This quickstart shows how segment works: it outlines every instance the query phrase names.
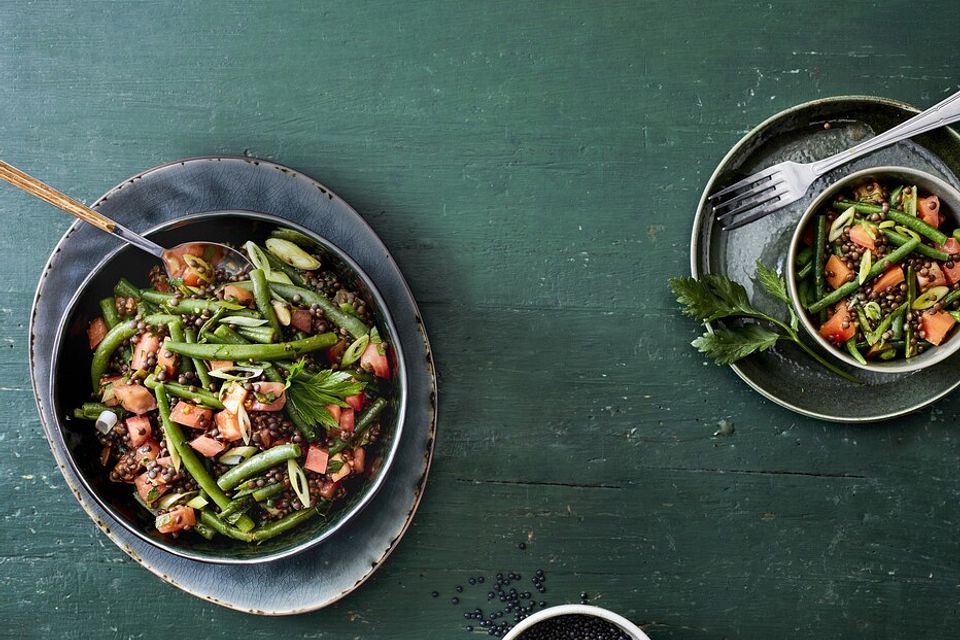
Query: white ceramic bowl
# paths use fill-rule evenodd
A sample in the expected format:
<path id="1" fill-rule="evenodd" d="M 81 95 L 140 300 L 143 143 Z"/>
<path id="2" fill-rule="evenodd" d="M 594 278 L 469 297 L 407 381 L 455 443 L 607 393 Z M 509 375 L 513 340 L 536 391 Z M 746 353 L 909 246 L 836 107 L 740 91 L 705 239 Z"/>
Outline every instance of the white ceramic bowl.
<path id="1" fill-rule="evenodd" d="M 799 317 L 803 328 L 811 339 L 817 342 L 827 353 L 853 367 L 879 373 L 907 373 L 928 367 L 954 354 L 960 347 L 960 329 L 954 328 L 945 342 L 941 346 L 930 349 L 908 360 L 902 358 L 889 361 L 870 361 L 864 366 L 850 355 L 830 343 L 819 334 L 818 329 L 800 304 L 796 276 L 795 260 L 801 246 L 804 229 L 818 212 L 829 204 L 837 194 L 858 184 L 874 179 L 882 183 L 898 183 L 916 185 L 924 192 L 937 194 L 940 199 L 942 211 L 951 221 L 950 227 L 960 223 L 960 191 L 942 180 L 926 172 L 906 167 L 883 166 L 863 170 L 850 174 L 828 187 L 812 202 L 798 222 L 791 241 L 785 267 L 787 285 L 793 308 Z"/>
<path id="2" fill-rule="evenodd" d="M 617 626 L 633 640 L 650 640 L 648 636 L 637 626 L 622 616 L 606 609 L 590 605 L 568 604 L 549 607 L 526 618 L 516 625 L 504 636 L 503 640 L 515 640 L 532 627 L 546 619 L 569 615 L 582 615 L 600 618 Z"/>

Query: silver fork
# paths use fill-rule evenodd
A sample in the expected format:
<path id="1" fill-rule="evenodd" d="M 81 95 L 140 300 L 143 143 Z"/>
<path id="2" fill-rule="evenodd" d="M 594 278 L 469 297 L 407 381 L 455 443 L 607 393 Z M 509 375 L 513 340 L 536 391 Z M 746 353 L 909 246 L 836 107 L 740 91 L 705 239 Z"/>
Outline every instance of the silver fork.
<path id="1" fill-rule="evenodd" d="M 722 225 L 724 230 L 731 230 L 757 220 L 800 199 L 817 178 L 837 167 L 864 155 L 904 139 L 909 138 L 960 120 L 960 91 L 932 107 L 896 126 L 853 147 L 827 158 L 810 163 L 782 162 L 754 174 L 708 196 L 708 200 L 712 202 L 714 216 L 719 221 L 730 220 Z"/>

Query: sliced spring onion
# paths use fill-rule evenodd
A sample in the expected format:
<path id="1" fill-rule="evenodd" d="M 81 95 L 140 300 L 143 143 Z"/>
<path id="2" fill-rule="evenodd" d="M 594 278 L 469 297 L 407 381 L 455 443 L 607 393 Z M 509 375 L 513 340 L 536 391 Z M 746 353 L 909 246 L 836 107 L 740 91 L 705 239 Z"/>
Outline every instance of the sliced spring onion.
<path id="1" fill-rule="evenodd" d="M 858 281 L 861 285 L 866 281 L 869 276 L 870 271 L 872 267 L 872 253 L 870 250 L 866 250 L 861 259 L 858 277 Z"/>
<path id="2" fill-rule="evenodd" d="M 211 267 L 208 263 L 199 257 L 188 254 L 182 256 L 184 261 L 196 274 L 200 280 L 206 283 L 212 282 L 213 269 Z"/>
<path id="3" fill-rule="evenodd" d="M 382 340 L 379 333 L 377 328 L 373 327 L 369 333 L 370 341 L 376 344 L 381 344 Z"/>
<path id="4" fill-rule="evenodd" d="M 201 495 L 197 495 L 187 502 L 186 505 L 195 509 L 202 509 L 209 504 L 208 500 Z"/>
<path id="5" fill-rule="evenodd" d="M 950 291 L 949 287 L 945 286 L 937 286 L 929 289 L 916 298 L 912 306 L 913 310 L 923 310 L 933 307 L 937 302 L 945 297 Z"/>
<path id="6" fill-rule="evenodd" d="M 894 230 L 902 235 L 906 235 L 915 239 L 922 241 L 922 240 L 919 234 L 913 230 L 901 225 L 897 225 Z"/>
<path id="7" fill-rule="evenodd" d="M 866 222 L 861 222 L 860 225 L 866 232 L 872 240 L 876 240 L 877 236 L 877 226 L 873 224 Z"/>
<path id="8" fill-rule="evenodd" d="M 891 347 L 884 350 L 879 353 L 879 359 L 884 360 L 890 360 L 894 358 L 896 354 L 896 349 Z"/>
<path id="9" fill-rule="evenodd" d="M 273 271 L 268 274 L 265 274 L 265 276 L 268 281 L 283 284 L 287 284 L 292 285 L 293 283 L 290 277 L 285 272 L 279 271 Z"/>
<path id="10" fill-rule="evenodd" d="M 118 416 L 112 411 L 108 410 L 104 410 L 98 417 L 95 424 L 96 430 L 102 434 L 108 434 L 118 422 Z"/>
<path id="11" fill-rule="evenodd" d="M 364 335 L 356 340 L 345 350 L 341 360 L 341 366 L 348 366 L 359 360 L 371 340 L 369 335 Z"/>
<path id="12" fill-rule="evenodd" d="M 279 322 L 282 326 L 290 326 L 292 319 L 288 305 L 283 301 L 279 301 L 273 300 L 272 305 Z"/>
<path id="13" fill-rule="evenodd" d="M 887 229 L 896 226 L 896 223 L 892 220 L 885 220 L 881 222 L 880 222 L 878 226 L 879 229 Z"/>
<path id="14" fill-rule="evenodd" d="M 231 413 L 238 414 L 239 410 L 247 396 L 247 391 L 240 385 L 235 382 L 231 382 L 222 386 L 219 395 L 219 399 L 224 405 L 225 409 Z"/>
<path id="15" fill-rule="evenodd" d="M 263 374 L 263 368 L 236 365 L 209 371 L 210 376 L 221 379 L 230 381 L 245 380 L 255 378 Z"/>
<path id="16" fill-rule="evenodd" d="M 189 492 L 166 494 L 159 498 L 156 504 L 159 509 L 168 509 L 177 504 L 188 500 L 198 496 L 199 491 L 189 491 Z"/>
<path id="17" fill-rule="evenodd" d="M 243 327 L 258 327 L 267 324 L 267 319 L 249 317 L 247 316 L 224 316 L 218 321 L 222 324 L 230 324 Z"/>
<path id="18" fill-rule="evenodd" d="M 828 235 L 828 240 L 832 242 L 836 241 L 841 236 L 844 229 L 852 223 L 856 212 L 856 207 L 851 206 L 837 217 L 833 222 L 830 227 Z"/>
<path id="19" fill-rule="evenodd" d="M 311 501 L 307 479 L 304 471 L 294 459 L 287 460 L 287 466 L 291 487 L 300 501 L 303 509 L 311 507 Z"/>
<path id="20" fill-rule="evenodd" d="M 244 248 L 251 262 L 255 267 L 264 271 L 265 275 L 270 273 L 271 271 L 268 260 L 262 249 L 255 243 L 251 241 L 247 241 L 244 245 Z"/>
<path id="21" fill-rule="evenodd" d="M 241 447 L 234 447 L 223 453 L 218 459 L 219 462 L 232 466 L 238 464 L 251 456 L 259 450 L 255 447 L 251 446 L 243 446 Z"/>
<path id="22" fill-rule="evenodd" d="M 242 403 L 238 407 L 237 415 L 239 428 L 244 442 L 244 444 L 249 444 L 252 433 L 252 425 L 248 414 Z"/>
<path id="23" fill-rule="evenodd" d="M 905 188 L 902 198 L 902 206 L 905 214 L 916 217 L 917 213 L 917 199 L 918 197 L 916 184 L 910 188 L 910 192 L 908 195 Z"/>
<path id="24" fill-rule="evenodd" d="M 879 304 L 875 301 L 871 301 L 864 305 L 864 310 L 868 318 L 875 321 L 881 319 L 882 311 Z"/>
<path id="25" fill-rule="evenodd" d="M 265 243 L 268 251 L 287 264 L 296 268 L 307 271 L 316 269 L 320 267 L 320 262 L 315 258 L 295 244 L 289 241 L 278 238 L 268 238 Z"/>

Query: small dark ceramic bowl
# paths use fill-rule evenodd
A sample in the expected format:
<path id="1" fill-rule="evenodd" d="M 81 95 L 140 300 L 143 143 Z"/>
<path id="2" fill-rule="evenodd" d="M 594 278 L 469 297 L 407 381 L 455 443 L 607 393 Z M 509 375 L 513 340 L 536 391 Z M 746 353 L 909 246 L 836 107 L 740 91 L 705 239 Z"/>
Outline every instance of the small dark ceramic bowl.
<path id="1" fill-rule="evenodd" d="M 960 339 L 956 335 L 960 329 L 960 325 L 954 326 L 943 345 L 928 350 L 908 360 L 898 359 L 887 361 L 868 361 L 865 366 L 850 355 L 840 350 L 822 337 L 799 301 L 798 288 L 796 281 L 795 259 L 801 247 L 804 229 L 816 214 L 829 204 L 838 194 L 874 179 L 882 184 L 898 183 L 917 186 L 922 192 L 937 194 L 941 203 L 941 210 L 955 227 L 960 221 L 960 191 L 939 178 L 920 170 L 902 167 L 884 166 L 859 171 L 842 178 L 825 190 L 814 200 L 801 217 L 791 239 L 785 268 L 787 285 L 793 308 L 807 334 L 832 356 L 854 367 L 874 372 L 902 374 L 917 371 L 942 361 L 955 353 L 960 347 Z"/>
<path id="2" fill-rule="evenodd" d="M 404 361 L 394 324 L 379 292 L 355 262 L 337 247 L 305 228 L 273 215 L 248 211 L 219 211 L 189 215 L 159 226 L 144 234 L 165 247 L 189 240 L 200 240 L 241 243 L 249 239 L 263 241 L 274 227 L 285 227 L 303 233 L 315 240 L 321 257 L 345 282 L 374 304 L 375 323 L 391 347 L 391 380 L 394 387 L 393 400 L 383 419 L 383 436 L 374 457 L 383 457 L 376 475 L 354 489 L 341 503 L 336 503 L 325 517 L 316 518 L 283 535 L 259 545 L 252 545 L 219 537 L 210 542 L 193 535 L 171 540 L 153 531 L 153 519 L 132 498 L 132 485 L 110 482 L 99 462 L 99 446 L 92 423 L 71 418 L 72 409 L 89 400 L 89 372 L 91 357 L 85 333 L 88 319 L 99 315 L 98 300 L 111 295 L 116 280 L 125 275 L 135 281 L 143 281 L 148 271 L 157 262 L 154 258 L 131 247 L 122 247 L 106 256 L 84 281 L 70 303 L 56 335 L 50 386 L 60 438 L 52 444 L 61 448 L 84 485 L 100 506 L 131 532 L 146 542 L 175 555 L 205 562 L 229 564 L 261 563 L 290 556 L 319 544 L 348 523 L 371 499 L 380 487 L 393 460 L 401 436 L 406 405 L 407 383 Z"/>

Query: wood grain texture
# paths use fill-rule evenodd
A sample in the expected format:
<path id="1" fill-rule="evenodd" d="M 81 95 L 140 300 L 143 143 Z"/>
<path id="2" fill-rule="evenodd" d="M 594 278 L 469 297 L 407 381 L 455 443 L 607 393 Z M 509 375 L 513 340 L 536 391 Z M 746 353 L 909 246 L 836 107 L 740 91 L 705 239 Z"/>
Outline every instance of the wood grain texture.
<path id="1" fill-rule="evenodd" d="M 289 619 L 261 619 L 221 609 L 169 587 L 136 565 L 98 533 L 66 490 L 41 434 L 28 380 L 26 328 L 32 293 L 46 257 L 70 219 L 10 187 L 0 193 L 0 401 L 0 614 L 2 638 L 169 638 L 187 619 L 198 638 L 464 638 L 462 608 L 429 597 L 481 571 L 546 569 L 551 603 L 575 600 L 581 589 L 643 625 L 655 640 L 792 637 L 950 638 L 958 614 L 960 494 L 957 396 L 897 423 L 858 427 L 828 425 L 794 415 L 759 398 L 728 370 L 707 364 L 687 346 L 697 328 L 678 316 L 665 286 L 667 276 L 687 272 L 689 228 L 702 185 L 726 150 L 756 122 L 797 102 L 835 94 L 877 94 L 928 106 L 959 87 L 953 42 L 960 20 L 953 3 L 806 2 L 400 3 L 135 3 L 0 2 L 0 157 L 87 203 L 130 174 L 183 156 L 245 152 L 289 164 L 326 182 L 366 217 L 393 251 L 421 304 L 441 375 L 441 418 L 436 460 L 421 511 L 397 552 L 364 588 L 328 610 Z M 721 418 L 736 424 L 734 436 L 713 437 Z"/>

